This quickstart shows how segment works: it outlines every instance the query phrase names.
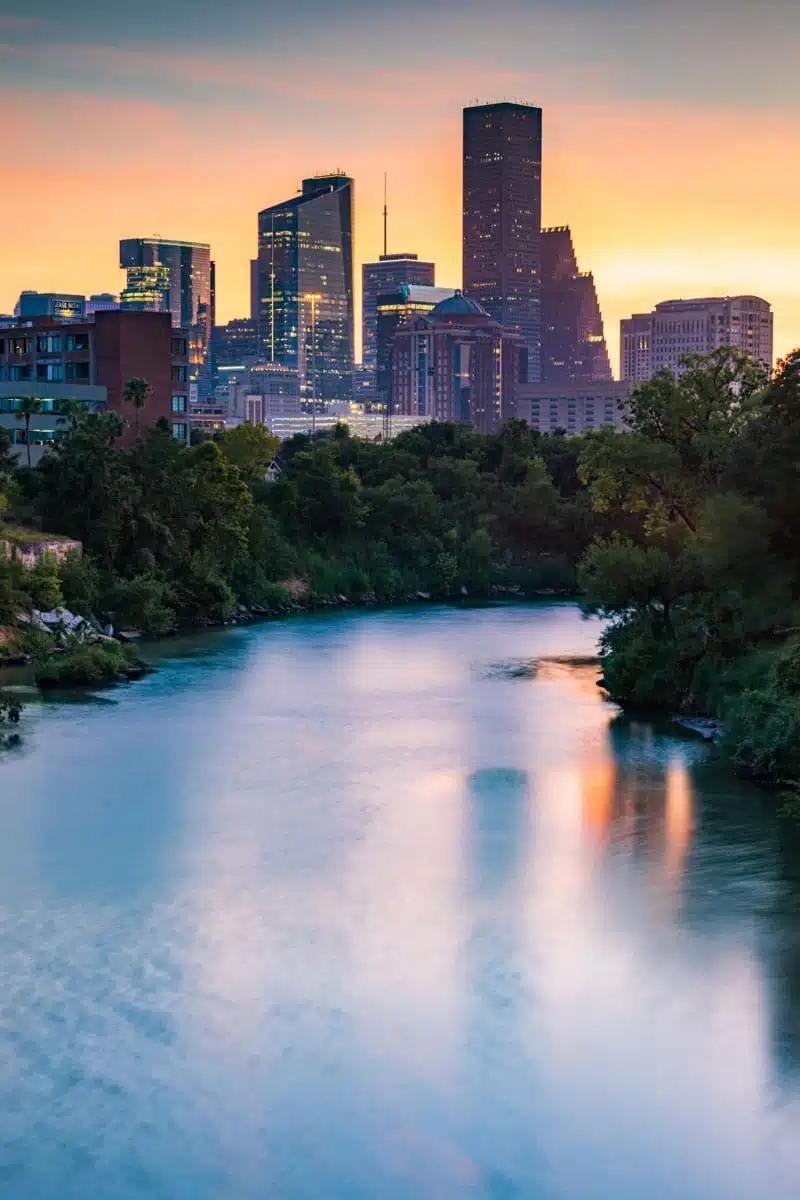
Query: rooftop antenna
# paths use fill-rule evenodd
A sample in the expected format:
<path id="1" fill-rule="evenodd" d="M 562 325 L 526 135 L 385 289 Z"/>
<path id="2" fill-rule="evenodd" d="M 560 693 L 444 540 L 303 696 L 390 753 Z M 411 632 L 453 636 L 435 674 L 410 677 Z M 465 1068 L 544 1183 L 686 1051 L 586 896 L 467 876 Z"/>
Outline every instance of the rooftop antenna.
<path id="1" fill-rule="evenodd" d="M 384 178 L 384 200 L 383 217 L 384 239 L 384 257 L 386 257 L 388 253 L 388 217 L 387 194 L 387 187 L 388 177 L 385 171 Z"/>

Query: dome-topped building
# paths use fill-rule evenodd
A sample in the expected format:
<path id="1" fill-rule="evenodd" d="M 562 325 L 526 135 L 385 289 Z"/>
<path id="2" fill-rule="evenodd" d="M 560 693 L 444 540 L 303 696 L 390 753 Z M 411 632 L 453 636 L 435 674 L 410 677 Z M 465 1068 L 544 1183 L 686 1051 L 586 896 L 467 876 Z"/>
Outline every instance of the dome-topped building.
<path id="1" fill-rule="evenodd" d="M 457 290 L 453 295 L 443 299 L 427 314 L 398 327 L 392 343 L 392 399 L 394 412 L 439 421 L 462 421 L 472 423 L 479 432 L 493 433 L 503 421 L 516 416 L 518 383 L 527 375 L 527 354 L 525 344 L 520 335 L 503 330 L 480 303 Z"/>

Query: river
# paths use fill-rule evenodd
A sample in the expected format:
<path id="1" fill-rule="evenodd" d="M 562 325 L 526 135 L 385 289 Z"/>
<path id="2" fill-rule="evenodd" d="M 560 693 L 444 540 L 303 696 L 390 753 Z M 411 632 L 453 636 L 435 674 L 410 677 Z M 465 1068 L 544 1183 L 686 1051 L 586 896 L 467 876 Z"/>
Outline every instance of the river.
<path id="1" fill-rule="evenodd" d="M 23 718 L 21 747 L 0 757 L 0 1196 L 5 1200 L 404 1200 L 417 1197 L 555 1200 L 798 1200 L 800 1178 L 800 861 L 770 798 L 733 780 L 693 737 L 621 718 L 602 698 L 591 663 L 599 628 L 568 603 L 474 609 L 432 608 L 305 617 L 166 643 L 155 675 L 82 702 L 30 704 Z"/>

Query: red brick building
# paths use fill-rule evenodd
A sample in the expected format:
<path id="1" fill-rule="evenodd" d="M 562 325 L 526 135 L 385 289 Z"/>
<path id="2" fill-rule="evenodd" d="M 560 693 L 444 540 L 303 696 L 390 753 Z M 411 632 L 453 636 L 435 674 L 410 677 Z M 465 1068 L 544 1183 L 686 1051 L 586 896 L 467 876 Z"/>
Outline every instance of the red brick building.
<path id="1" fill-rule="evenodd" d="M 128 424 L 122 443 L 129 446 L 135 439 L 136 411 L 123 401 L 125 385 L 132 378 L 145 378 L 152 391 L 138 418 L 140 431 L 164 417 L 178 440 L 188 441 L 188 340 L 184 333 L 173 329 L 169 313 L 125 311 L 100 311 L 90 320 L 57 321 L 47 317 L 19 319 L 0 331 L 0 423 L 10 432 L 16 445 L 25 445 L 25 429 L 17 417 L 22 400 L 32 397 L 39 401 L 41 410 L 31 419 L 31 443 L 40 448 L 61 435 L 65 425 L 58 419 L 69 401 L 82 401 L 92 411 L 117 411 Z"/>

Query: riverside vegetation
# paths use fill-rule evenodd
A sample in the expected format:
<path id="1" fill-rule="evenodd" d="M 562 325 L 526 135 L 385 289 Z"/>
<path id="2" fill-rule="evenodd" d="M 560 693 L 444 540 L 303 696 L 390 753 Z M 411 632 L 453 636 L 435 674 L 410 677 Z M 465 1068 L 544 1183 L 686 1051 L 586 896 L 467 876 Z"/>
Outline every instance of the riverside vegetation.
<path id="1" fill-rule="evenodd" d="M 21 608 L 62 602 L 75 611 L 158 636 L 178 627 L 230 620 L 241 608 L 267 614 L 322 603 L 395 603 L 419 596 L 436 598 L 581 593 L 585 608 L 611 619 L 601 645 L 605 687 L 625 707 L 713 715 L 724 724 L 726 750 L 737 765 L 765 779 L 800 779 L 800 505 L 800 355 L 790 357 L 769 380 L 748 360 L 727 350 L 705 358 L 691 358 L 679 379 L 666 372 L 637 389 L 625 433 L 607 427 L 579 438 L 540 433 L 515 420 L 490 437 L 456 424 L 432 424 L 407 431 L 388 444 L 353 439 L 344 425 L 314 439 L 301 435 L 280 446 L 263 427 L 244 425 L 188 448 L 173 441 L 166 425 L 149 428 L 130 450 L 118 448 L 123 425 L 117 414 L 71 414 L 66 434 L 32 471 L 1 457 L 2 486 L 13 514 L 82 541 L 84 554 L 25 573 L 13 562 L 0 563 L 0 623 L 12 624 Z M 276 451 L 282 470 L 275 483 L 264 478 Z"/>

